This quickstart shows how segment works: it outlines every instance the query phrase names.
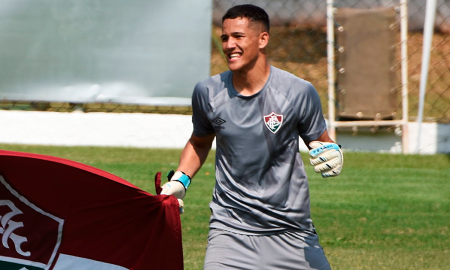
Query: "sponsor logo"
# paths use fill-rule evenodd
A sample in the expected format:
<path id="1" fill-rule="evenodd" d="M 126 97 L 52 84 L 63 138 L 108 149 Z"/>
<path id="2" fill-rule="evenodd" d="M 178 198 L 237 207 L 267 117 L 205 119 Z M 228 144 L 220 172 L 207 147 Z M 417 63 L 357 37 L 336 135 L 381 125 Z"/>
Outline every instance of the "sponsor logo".
<path id="1" fill-rule="evenodd" d="M 282 114 L 277 114 L 273 112 L 272 113 L 268 115 L 264 115 L 263 118 L 264 121 L 266 126 L 271 132 L 275 134 L 281 127 L 283 123 L 283 120 L 284 118 Z"/>
<path id="2" fill-rule="evenodd" d="M 25 197 L 20 194 L 0 175 L 0 235 L 1 239 L 0 246 L 0 269 L 9 269 L 30 270 L 49 269 L 54 260 L 60 245 L 64 220 L 54 216 L 33 204 Z"/>

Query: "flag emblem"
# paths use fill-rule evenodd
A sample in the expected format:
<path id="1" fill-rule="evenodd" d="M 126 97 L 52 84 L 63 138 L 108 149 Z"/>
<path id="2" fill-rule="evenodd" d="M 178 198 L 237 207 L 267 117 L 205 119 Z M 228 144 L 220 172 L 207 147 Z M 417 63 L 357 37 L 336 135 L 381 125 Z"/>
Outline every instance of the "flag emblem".
<path id="1" fill-rule="evenodd" d="M 60 245 L 62 231 L 64 220 L 54 216 L 30 202 L 25 197 L 20 194 L 0 175 L 0 235 L 2 239 L 0 246 L 0 269 L 15 269 L 40 270 L 49 269 L 54 260 Z"/>
<path id="2" fill-rule="evenodd" d="M 274 134 L 281 128 L 283 121 L 284 118 L 282 114 L 277 114 L 273 112 L 272 113 L 268 115 L 264 115 L 264 117 L 263 117 L 266 127 Z"/>

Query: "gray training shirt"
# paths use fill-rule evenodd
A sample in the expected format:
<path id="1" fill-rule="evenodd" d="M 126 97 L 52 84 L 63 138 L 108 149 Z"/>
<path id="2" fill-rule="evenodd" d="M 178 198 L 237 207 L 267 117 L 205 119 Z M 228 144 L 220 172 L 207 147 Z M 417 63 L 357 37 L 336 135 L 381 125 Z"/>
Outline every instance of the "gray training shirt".
<path id="1" fill-rule="evenodd" d="M 237 93 L 232 84 L 232 72 L 229 71 L 219 74 L 197 84 L 194 90 L 192 100 L 194 135 L 200 137 L 216 133 L 216 183 L 210 205 L 211 211 L 210 228 L 221 229 L 238 233 L 254 235 L 279 233 L 288 230 L 314 230 L 310 214 L 309 192 L 307 178 L 299 151 L 299 136 L 308 141 L 317 139 L 326 129 L 319 96 L 312 84 L 282 70 L 271 66 L 269 78 L 262 90 L 251 96 L 243 96 Z"/>

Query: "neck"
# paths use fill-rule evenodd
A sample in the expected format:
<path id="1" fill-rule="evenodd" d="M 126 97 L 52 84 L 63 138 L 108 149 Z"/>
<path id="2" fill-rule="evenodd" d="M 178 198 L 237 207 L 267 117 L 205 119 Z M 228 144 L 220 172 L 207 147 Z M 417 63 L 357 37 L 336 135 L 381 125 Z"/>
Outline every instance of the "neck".
<path id="1" fill-rule="evenodd" d="M 270 75 L 270 67 L 266 62 L 262 65 L 256 65 L 251 69 L 247 71 L 233 71 L 233 83 L 234 87 L 239 94 L 246 96 L 254 95 L 262 89 L 266 83 Z"/>

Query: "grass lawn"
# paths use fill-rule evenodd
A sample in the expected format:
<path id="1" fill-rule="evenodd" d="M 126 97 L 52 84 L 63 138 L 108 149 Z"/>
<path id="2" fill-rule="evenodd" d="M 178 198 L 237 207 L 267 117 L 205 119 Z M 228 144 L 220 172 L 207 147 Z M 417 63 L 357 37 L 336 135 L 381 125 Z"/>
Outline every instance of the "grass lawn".
<path id="1" fill-rule="evenodd" d="M 391 269 L 395 270 L 410 269 L 450 269 L 450 155 L 394 155 L 388 154 L 345 152 L 345 165 L 341 176 L 329 179 L 323 179 L 312 171 L 312 166 L 306 165 L 310 181 L 312 217 L 320 235 L 321 241 L 333 269 Z M 60 147 L 9 145 L 2 144 L 0 149 L 37 153 L 61 157 L 84 163 L 104 170 L 119 176 L 147 191 L 154 193 L 153 176 L 159 170 L 165 175 L 168 170 L 177 168 L 180 150 L 85 147 Z M 194 179 L 185 201 L 185 213 L 182 217 L 185 269 L 202 269 L 208 227 L 209 213 L 208 205 L 214 184 L 214 155 L 212 152 L 202 169 Z M 307 163 L 307 153 L 301 154 Z"/>

